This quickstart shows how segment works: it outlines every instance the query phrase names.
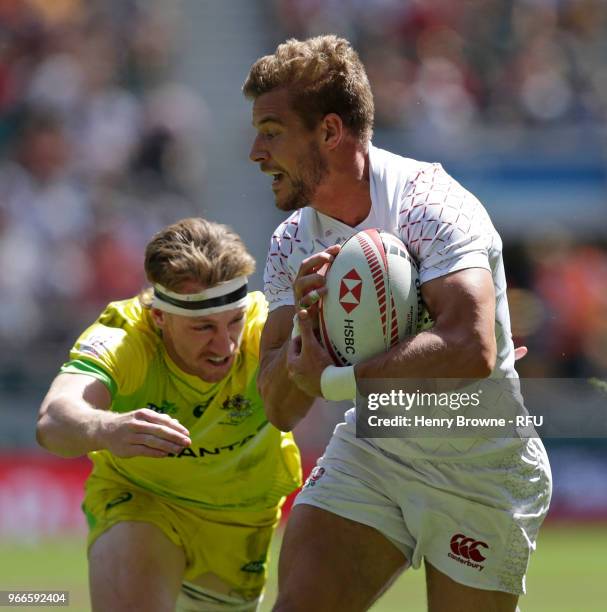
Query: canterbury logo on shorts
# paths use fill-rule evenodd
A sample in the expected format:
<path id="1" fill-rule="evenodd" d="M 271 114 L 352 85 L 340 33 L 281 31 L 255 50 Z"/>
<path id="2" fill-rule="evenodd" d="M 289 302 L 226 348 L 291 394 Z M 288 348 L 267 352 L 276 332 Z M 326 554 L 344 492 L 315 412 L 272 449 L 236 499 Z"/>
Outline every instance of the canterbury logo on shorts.
<path id="1" fill-rule="evenodd" d="M 463 564 L 481 571 L 484 569 L 482 562 L 486 561 L 486 557 L 483 553 L 490 547 L 485 542 L 468 537 L 463 534 L 459 533 L 452 536 L 450 543 L 451 552 L 447 554 L 451 558 Z"/>

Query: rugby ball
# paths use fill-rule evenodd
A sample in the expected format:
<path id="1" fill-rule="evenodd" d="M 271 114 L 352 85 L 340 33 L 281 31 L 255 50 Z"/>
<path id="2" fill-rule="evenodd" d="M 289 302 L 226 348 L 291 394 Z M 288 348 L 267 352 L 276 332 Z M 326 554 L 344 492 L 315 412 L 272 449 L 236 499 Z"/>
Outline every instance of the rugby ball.
<path id="1" fill-rule="evenodd" d="M 321 341 L 337 366 L 350 365 L 388 350 L 405 337 L 417 333 L 421 327 L 422 319 L 427 317 L 422 302 L 417 264 L 411 257 L 402 241 L 391 234 L 374 229 L 360 231 L 346 241 L 332 263 L 326 276 L 326 292 L 321 301 L 319 312 L 319 324 Z"/>

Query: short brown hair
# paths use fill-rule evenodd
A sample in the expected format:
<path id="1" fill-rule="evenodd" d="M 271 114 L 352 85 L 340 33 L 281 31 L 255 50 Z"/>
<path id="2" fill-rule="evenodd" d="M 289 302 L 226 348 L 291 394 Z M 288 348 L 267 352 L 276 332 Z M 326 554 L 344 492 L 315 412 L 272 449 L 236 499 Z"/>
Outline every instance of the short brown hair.
<path id="1" fill-rule="evenodd" d="M 227 226 L 209 221 L 202 218 L 186 218 L 156 233 L 146 247 L 144 265 L 147 278 L 150 283 L 157 283 L 172 291 L 179 292 L 180 285 L 187 281 L 195 281 L 205 288 L 242 276 L 249 276 L 255 270 L 255 262 L 239 236 Z M 140 297 L 143 304 L 149 305 L 150 292 L 146 291 Z"/>
<path id="2" fill-rule="evenodd" d="M 274 54 L 262 57 L 253 64 L 243 86 L 243 94 L 250 100 L 276 89 L 284 87 L 288 89 L 291 106 L 300 117 L 308 129 L 312 129 L 326 114 L 337 113 L 347 127 L 364 145 L 371 139 L 374 117 L 373 97 L 366 72 L 358 55 L 347 40 L 333 35 L 322 35 L 302 41 L 290 39 L 278 46 Z"/>

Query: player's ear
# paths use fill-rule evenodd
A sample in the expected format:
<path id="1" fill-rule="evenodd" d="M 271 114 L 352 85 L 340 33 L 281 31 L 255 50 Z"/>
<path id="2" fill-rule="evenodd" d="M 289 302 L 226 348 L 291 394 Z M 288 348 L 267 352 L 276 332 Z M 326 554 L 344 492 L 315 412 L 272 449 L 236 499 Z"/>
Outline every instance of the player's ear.
<path id="1" fill-rule="evenodd" d="M 164 327 L 165 321 L 165 313 L 161 310 L 157 308 L 151 308 L 150 312 L 153 320 L 157 327 L 161 329 Z"/>
<path id="2" fill-rule="evenodd" d="M 330 150 L 334 149 L 341 143 L 344 128 L 342 118 L 336 113 L 329 113 L 323 117 L 321 124 L 323 141 L 325 147 Z"/>

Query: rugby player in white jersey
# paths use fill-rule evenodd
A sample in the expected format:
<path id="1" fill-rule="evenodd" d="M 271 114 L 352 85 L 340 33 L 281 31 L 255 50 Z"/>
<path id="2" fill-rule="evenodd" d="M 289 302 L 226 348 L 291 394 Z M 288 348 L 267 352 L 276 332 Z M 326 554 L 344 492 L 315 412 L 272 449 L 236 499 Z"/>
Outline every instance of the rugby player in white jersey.
<path id="1" fill-rule="evenodd" d="M 285 496 L 299 484 L 299 454 L 291 436 L 269 425 L 256 387 L 260 337 L 268 309 L 262 293 L 247 291 L 247 279 L 255 264 L 239 237 L 227 227 L 194 217 L 164 228 L 153 237 L 146 250 L 145 271 L 153 288 L 134 298 L 111 303 L 77 341 L 41 406 L 37 431 L 39 443 L 55 454 L 70 457 L 88 453 L 95 467 L 87 482 L 83 507 L 89 524 L 89 574 L 92 610 L 103 612 L 174 612 L 176 605 L 181 612 L 252 612 L 258 608 L 267 573 L 267 552 Z"/>
<path id="2" fill-rule="evenodd" d="M 259 384 L 270 421 L 282 430 L 291 430 L 308 412 L 316 397 L 338 400 L 354 398 L 357 380 L 376 378 L 516 378 L 515 351 L 511 337 L 501 241 L 481 203 L 437 165 L 406 159 L 371 145 L 374 103 L 363 65 L 347 41 L 330 35 L 302 41 L 290 40 L 253 64 L 242 90 L 253 103 L 253 124 L 257 132 L 249 157 L 271 178 L 277 208 L 293 213 L 273 234 L 265 271 L 265 291 L 271 310 L 262 336 Z M 545 451 L 539 439 L 483 438 L 464 446 L 420 439 L 357 439 L 353 409 L 337 427 L 316 471 L 298 497 L 284 536 L 279 568 L 279 592 L 275 610 L 355 611 L 368 609 L 404 568 L 426 564 L 428 607 L 431 612 L 460 611 L 513 612 L 524 589 L 528 559 L 549 504 L 552 479 Z M 405 339 L 387 353 L 350 367 L 335 367 L 314 334 L 316 303 L 325 283 L 320 269 L 331 262 L 342 242 L 357 231 L 374 226 L 401 238 L 419 266 L 422 296 L 435 324 L 433 328 Z M 301 337 L 290 339 L 296 310 Z"/>

